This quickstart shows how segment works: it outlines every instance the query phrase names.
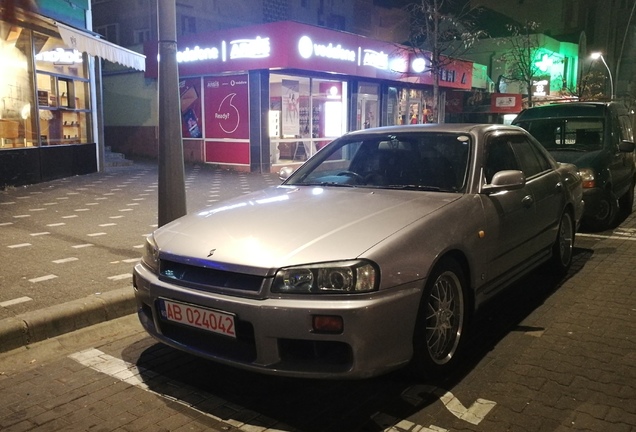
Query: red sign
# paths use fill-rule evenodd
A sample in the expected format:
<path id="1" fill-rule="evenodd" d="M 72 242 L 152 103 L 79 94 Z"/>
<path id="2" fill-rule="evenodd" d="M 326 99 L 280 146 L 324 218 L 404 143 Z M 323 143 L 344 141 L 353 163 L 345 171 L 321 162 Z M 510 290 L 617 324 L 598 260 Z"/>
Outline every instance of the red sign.
<path id="1" fill-rule="evenodd" d="M 495 93 L 491 95 L 491 112 L 496 113 L 519 113 L 522 108 L 522 102 L 520 94 L 509 94 Z"/>
<path id="2" fill-rule="evenodd" d="M 204 90 L 206 105 L 205 115 L 206 127 L 206 138 L 212 138 L 223 139 L 227 138 L 242 139 L 249 139 L 248 81 L 247 75 L 233 75 L 229 76 L 210 77 L 204 79 Z"/>
<path id="3" fill-rule="evenodd" d="M 432 84 L 431 70 L 425 70 L 426 59 L 415 55 L 406 47 L 367 38 L 362 36 L 289 21 L 284 21 L 242 28 L 227 29 L 222 31 L 179 38 L 177 58 L 181 77 L 261 69 L 294 69 L 334 73 L 353 76 Z M 469 90 L 472 83 L 472 62 L 453 60 L 440 74 L 440 86 Z M 157 42 L 144 45 L 146 57 L 146 76 L 157 77 Z"/>

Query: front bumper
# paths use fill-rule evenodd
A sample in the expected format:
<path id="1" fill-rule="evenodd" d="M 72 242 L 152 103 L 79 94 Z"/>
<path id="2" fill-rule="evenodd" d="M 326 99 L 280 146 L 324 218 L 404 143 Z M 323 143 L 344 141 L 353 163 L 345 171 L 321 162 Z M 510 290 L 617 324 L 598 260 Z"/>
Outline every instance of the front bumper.
<path id="1" fill-rule="evenodd" d="M 139 263 L 134 270 L 134 285 L 140 322 L 148 333 L 161 342 L 178 349 L 225 364 L 258 372 L 284 376 L 318 378 L 363 378 L 378 375 L 400 367 L 408 363 L 412 355 L 412 338 L 423 282 L 417 281 L 388 290 L 365 295 L 323 298 L 301 295 L 292 297 L 256 299 L 200 291 L 164 282 Z M 175 301 L 234 314 L 236 324 L 236 339 L 171 322 L 162 318 L 158 308 L 159 298 Z M 342 334 L 324 334 L 313 331 L 311 318 L 315 315 L 336 315 L 342 317 L 344 328 Z"/>

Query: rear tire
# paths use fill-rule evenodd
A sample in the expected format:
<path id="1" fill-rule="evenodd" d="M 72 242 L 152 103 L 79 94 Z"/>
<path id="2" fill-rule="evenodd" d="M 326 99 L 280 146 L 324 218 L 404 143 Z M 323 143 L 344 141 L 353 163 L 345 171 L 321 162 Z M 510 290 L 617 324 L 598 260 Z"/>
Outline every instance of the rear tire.
<path id="1" fill-rule="evenodd" d="M 566 210 L 561 217 L 556 239 L 552 249 L 552 256 L 550 264 L 554 272 L 561 277 L 567 273 L 572 263 L 575 235 L 575 231 L 573 219 L 571 213 Z"/>
<path id="2" fill-rule="evenodd" d="M 636 180 L 633 180 L 631 185 L 629 189 L 619 200 L 619 205 L 621 213 L 625 216 L 627 216 L 631 214 L 633 210 L 635 187 Z"/>
<path id="3" fill-rule="evenodd" d="M 420 304 L 413 340 L 413 347 L 414 353 L 410 368 L 417 377 L 429 379 L 436 378 L 443 378 L 451 372 L 455 365 L 465 338 L 465 331 L 467 327 L 468 307 L 466 291 L 467 287 L 466 278 L 462 268 L 454 258 L 443 258 L 435 267 L 426 283 Z"/>

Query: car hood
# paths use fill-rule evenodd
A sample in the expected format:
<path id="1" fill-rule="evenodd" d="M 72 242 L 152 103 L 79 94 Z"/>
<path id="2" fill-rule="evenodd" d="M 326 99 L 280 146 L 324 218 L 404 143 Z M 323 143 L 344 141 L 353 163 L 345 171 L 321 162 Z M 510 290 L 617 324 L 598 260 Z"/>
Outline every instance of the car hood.
<path id="1" fill-rule="evenodd" d="M 180 261 L 196 261 L 197 265 L 222 268 L 226 270 L 258 274 L 284 266 L 355 258 L 404 227 L 460 198 L 461 194 L 432 192 L 384 190 L 359 188 L 315 187 L 300 187 L 278 186 L 241 197 L 187 215 L 155 231 L 155 239 L 164 258 L 169 256 Z"/>

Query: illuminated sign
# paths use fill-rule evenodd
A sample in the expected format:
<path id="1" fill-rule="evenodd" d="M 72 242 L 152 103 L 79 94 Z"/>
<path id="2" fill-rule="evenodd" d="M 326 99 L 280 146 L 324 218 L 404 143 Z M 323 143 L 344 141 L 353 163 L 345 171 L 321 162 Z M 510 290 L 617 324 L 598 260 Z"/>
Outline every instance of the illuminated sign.
<path id="1" fill-rule="evenodd" d="M 334 46 L 332 42 L 327 45 L 315 43 L 307 36 L 303 36 L 299 39 L 298 46 L 298 51 L 302 58 L 308 59 L 313 56 L 322 57 L 334 60 L 338 60 L 352 62 L 356 62 L 356 52 L 345 48 L 340 44 Z"/>
<path id="2" fill-rule="evenodd" d="M 82 63 L 82 54 L 77 50 L 67 50 L 62 48 L 58 48 L 52 51 L 41 52 L 35 56 L 36 60 L 46 62 L 58 64 L 69 64 Z"/>
<path id="3" fill-rule="evenodd" d="M 371 66 L 380 69 L 386 70 L 389 66 L 389 55 L 381 51 L 379 52 L 369 49 L 363 49 L 363 65 L 367 66 Z"/>
<path id="4" fill-rule="evenodd" d="M 239 39 L 228 42 L 222 40 L 219 47 L 209 47 L 201 48 L 199 45 L 192 48 L 187 47 L 183 50 L 177 52 L 177 63 L 183 63 L 205 61 L 218 61 L 227 62 L 227 50 L 229 45 L 229 60 L 244 59 L 260 59 L 269 57 L 271 52 L 270 42 L 269 38 L 257 37 L 253 39 Z"/>
<path id="5" fill-rule="evenodd" d="M 254 39 L 243 39 L 235 40 L 230 42 L 230 59 L 250 58 L 254 59 L 259 58 L 265 58 L 269 57 L 271 51 L 269 38 L 264 38 L 258 37 Z"/>
<path id="6" fill-rule="evenodd" d="M 423 57 L 418 57 L 413 60 L 413 61 L 411 65 L 412 68 L 415 73 L 421 73 L 425 71 L 427 66 L 426 61 Z"/>
<path id="7" fill-rule="evenodd" d="M 211 60 L 218 60 L 220 56 L 219 49 L 215 47 L 205 48 L 200 48 L 199 46 L 195 46 L 193 49 L 187 48 L 183 51 L 177 51 L 177 62 L 181 63 L 185 62 L 189 62 Z"/>
<path id="8" fill-rule="evenodd" d="M 532 92 L 533 96 L 546 96 L 550 94 L 550 77 L 545 77 L 543 78 L 539 78 L 532 81 Z"/>

